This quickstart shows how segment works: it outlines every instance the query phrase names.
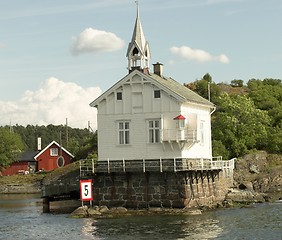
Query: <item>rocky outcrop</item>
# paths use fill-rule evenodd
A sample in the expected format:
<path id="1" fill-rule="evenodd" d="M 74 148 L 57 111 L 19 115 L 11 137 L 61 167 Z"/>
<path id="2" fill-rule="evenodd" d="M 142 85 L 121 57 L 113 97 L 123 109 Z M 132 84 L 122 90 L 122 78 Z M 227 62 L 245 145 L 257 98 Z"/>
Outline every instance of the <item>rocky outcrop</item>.
<path id="1" fill-rule="evenodd" d="M 254 192 L 255 191 L 246 190 L 234 189 L 230 189 L 230 191 L 228 192 L 224 201 L 224 203 L 230 203 L 232 204 L 234 202 L 244 204 L 252 203 L 265 202 L 267 199 L 266 194 Z"/>
<path id="2" fill-rule="evenodd" d="M 241 203 L 262 202 L 272 200 L 274 201 L 282 197 L 282 155 L 268 154 L 265 152 L 256 152 L 258 153 L 249 154 L 241 158 L 237 159 L 235 164 L 234 177 L 234 184 L 233 188 L 229 190 L 226 196 L 224 203 L 228 203 L 229 205 L 233 203 Z"/>
<path id="3" fill-rule="evenodd" d="M 203 213 L 200 209 L 192 208 L 175 209 L 169 208 L 153 208 L 138 210 L 134 209 L 136 210 L 129 209 L 122 207 L 117 207 L 109 208 L 106 206 L 95 206 L 91 207 L 85 206 L 81 206 L 73 211 L 70 215 L 71 218 L 110 218 L 120 216 L 141 215 L 152 215 L 156 214 L 173 215 L 177 214 L 188 215 L 198 215 Z"/>

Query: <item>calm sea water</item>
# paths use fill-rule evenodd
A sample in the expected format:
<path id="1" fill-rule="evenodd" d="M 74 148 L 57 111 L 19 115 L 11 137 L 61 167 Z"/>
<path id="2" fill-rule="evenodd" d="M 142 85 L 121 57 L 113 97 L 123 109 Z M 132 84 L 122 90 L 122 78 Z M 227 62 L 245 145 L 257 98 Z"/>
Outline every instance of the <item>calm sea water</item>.
<path id="1" fill-rule="evenodd" d="M 31 240 L 36 239 L 57 240 L 73 239 L 78 240 L 99 239 L 132 239 L 136 240 L 141 239 L 163 239 L 167 240 L 172 239 L 193 239 L 197 240 L 214 239 L 242 240 L 247 239 L 253 240 L 257 239 L 266 240 L 282 240 L 282 203 L 274 203 L 256 204 L 253 208 L 227 209 L 205 212 L 201 215 L 193 216 L 135 216 L 96 220 L 90 219 L 69 219 L 67 214 L 42 214 L 42 201 L 38 195 L 0 195 L 0 239 L 6 240 L 25 239 Z"/>

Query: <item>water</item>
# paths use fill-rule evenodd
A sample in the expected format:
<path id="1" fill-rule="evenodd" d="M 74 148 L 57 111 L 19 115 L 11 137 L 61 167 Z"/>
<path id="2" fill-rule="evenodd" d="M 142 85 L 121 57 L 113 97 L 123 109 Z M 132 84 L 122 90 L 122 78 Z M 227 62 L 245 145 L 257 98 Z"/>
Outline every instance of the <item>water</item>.
<path id="1" fill-rule="evenodd" d="M 209 239 L 252 240 L 256 239 L 260 240 L 282 240 L 282 203 L 274 203 L 256 204 L 253 208 L 227 209 L 205 212 L 201 215 L 193 216 L 131 216 L 108 219 L 69 219 L 67 214 L 42 214 L 42 201 L 38 195 L 0 195 L 0 240 L 12 240 L 16 239 L 25 240 L 41 239 L 50 240 L 63 240 L 67 239 L 84 240 L 92 239 L 96 240 L 105 239 L 105 240 L 112 239 L 121 240 L 132 239 L 136 240 L 140 239 L 144 239 L 148 240 L 153 239 L 189 239 L 202 240 Z"/>

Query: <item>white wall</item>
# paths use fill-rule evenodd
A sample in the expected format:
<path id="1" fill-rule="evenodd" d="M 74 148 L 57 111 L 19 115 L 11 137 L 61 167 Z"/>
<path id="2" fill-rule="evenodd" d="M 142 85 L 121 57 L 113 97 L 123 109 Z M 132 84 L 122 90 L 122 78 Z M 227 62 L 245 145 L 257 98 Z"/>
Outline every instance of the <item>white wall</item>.
<path id="1" fill-rule="evenodd" d="M 143 80 L 140 75 L 135 75 L 115 91 L 107 96 L 106 100 L 101 101 L 98 106 L 98 154 L 100 160 L 108 159 L 134 159 L 167 158 L 181 157 L 188 158 L 211 158 L 211 147 L 210 140 L 211 136 L 210 129 L 210 119 L 209 108 L 188 104 L 183 105 L 174 98 L 161 90 L 161 99 L 154 99 L 154 90 L 159 89 L 144 78 Z M 197 130 L 197 139 L 200 140 L 200 133 L 199 128 L 201 120 L 204 124 L 204 143 L 190 143 L 184 144 L 183 151 L 177 142 L 171 143 L 166 142 L 162 143 L 149 144 L 148 129 L 148 120 L 157 119 L 162 119 L 163 128 L 168 129 L 176 129 L 176 120 L 172 119 L 180 114 L 186 117 L 187 128 L 191 130 Z M 125 120 L 130 121 L 130 145 L 118 145 L 118 121 Z M 123 100 L 116 100 L 116 92 L 122 91 L 123 95 Z"/>

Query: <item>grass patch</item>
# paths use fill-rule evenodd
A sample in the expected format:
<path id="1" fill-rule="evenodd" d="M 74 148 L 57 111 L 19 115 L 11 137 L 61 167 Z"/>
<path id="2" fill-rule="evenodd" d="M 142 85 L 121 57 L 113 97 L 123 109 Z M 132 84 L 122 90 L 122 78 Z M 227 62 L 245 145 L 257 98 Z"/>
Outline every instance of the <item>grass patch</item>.
<path id="1" fill-rule="evenodd" d="M 1 185 L 14 184 L 31 184 L 40 182 L 45 177 L 47 173 L 39 173 L 41 174 L 36 174 L 18 175 L 18 174 L 10 176 L 4 176 L 0 177 L 0 183 Z"/>

